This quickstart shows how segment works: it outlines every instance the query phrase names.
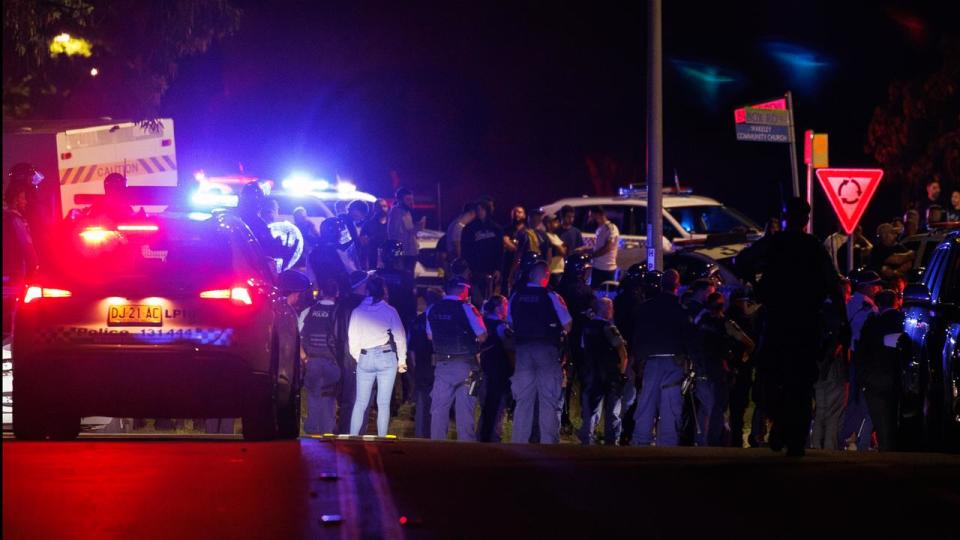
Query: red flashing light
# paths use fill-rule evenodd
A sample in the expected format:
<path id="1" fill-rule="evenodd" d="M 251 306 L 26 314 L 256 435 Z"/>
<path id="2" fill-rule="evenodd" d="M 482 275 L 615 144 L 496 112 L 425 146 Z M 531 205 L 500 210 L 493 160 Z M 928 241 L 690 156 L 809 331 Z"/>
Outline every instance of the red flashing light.
<path id="1" fill-rule="evenodd" d="M 209 290 L 200 292 L 200 298 L 209 299 L 228 299 L 241 304 L 248 305 L 252 305 L 252 298 L 248 289 L 241 287 L 235 287 L 231 289 L 221 289 Z"/>
<path id="2" fill-rule="evenodd" d="M 408 522 L 409 521 L 407 517 L 405 516 L 400 516 L 399 521 L 400 525 L 406 525 Z"/>
<path id="3" fill-rule="evenodd" d="M 41 298 L 63 298 L 72 296 L 72 292 L 67 290 L 52 288 L 44 288 L 37 286 L 28 286 L 23 299 L 24 304 L 27 304 Z"/>

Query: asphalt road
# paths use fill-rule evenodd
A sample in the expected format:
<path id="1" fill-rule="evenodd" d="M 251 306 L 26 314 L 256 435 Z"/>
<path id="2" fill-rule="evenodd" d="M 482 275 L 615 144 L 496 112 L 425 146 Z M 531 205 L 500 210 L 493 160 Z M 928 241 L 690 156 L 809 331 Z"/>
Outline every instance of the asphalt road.
<path id="1" fill-rule="evenodd" d="M 247 443 L 236 440 L 159 439 L 129 438 L 56 443 L 3 442 L 3 535 L 5 539 L 70 538 L 125 539 L 180 538 L 615 538 L 888 538 L 908 531 L 907 538 L 956 538 L 960 498 L 960 457 L 943 455 L 812 452 L 800 460 L 761 450 L 726 449 L 584 448 L 576 446 L 490 445 L 405 440 L 368 442 L 303 439 L 297 442 Z"/>

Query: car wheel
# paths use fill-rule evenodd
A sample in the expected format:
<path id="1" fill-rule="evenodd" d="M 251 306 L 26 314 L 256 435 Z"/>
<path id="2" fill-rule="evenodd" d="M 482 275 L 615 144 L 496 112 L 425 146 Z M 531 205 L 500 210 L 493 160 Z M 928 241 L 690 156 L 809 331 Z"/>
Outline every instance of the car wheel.
<path id="1" fill-rule="evenodd" d="M 248 412 L 242 416 L 242 432 L 244 440 L 255 441 L 267 441 L 276 438 L 277 434 L 277 410 L 276 401 L 273 395 L 267 395 L 252 401 L 248 407 Z"/>
<path id="2" fill-rule="evenodd" d="M 291 382 L 290 396 L 286 404 L 278 408 L 278 414 L 277 421 L 279 438 L 284 439 L 296 439 L 300 436 L 301 414 L 301 362 L 299 358 L 295 358 L 295 363 L 293 380 Z"/>

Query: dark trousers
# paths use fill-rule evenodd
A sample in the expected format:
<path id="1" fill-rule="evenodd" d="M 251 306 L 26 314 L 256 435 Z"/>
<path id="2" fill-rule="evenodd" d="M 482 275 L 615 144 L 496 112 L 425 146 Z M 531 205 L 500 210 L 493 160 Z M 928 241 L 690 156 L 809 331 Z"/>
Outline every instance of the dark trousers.
<path id="1" fill-rule="evenodd" d="M 510 385 L 509 374 L 485 373 L 481 395 L 481 410 L 478 437 L 479 442 L 502 442 L 502 423 L 510 393 Z"/>
<path id="2" fill-rule="evenodd" d="M 730 419 L 729 422 L 731 435 L 730 442 L 730 446 L 742 449 L 744 441 L 743 434 L 745 421 L 744 416 L 749 403 L 750 390 L 753 384 L 753 370 L 752 366 L 746 365 L 740 365 L 735 375 L 732 386 L 730 387 L 729 406 Z"/>
<path id="3" fill-rule="evenodd" d="M 897 449 L 896 440 L 898 413 L 898 405 L 896 399 L 896 387 L 892 377 L 877 377 L 876 380 L 870 380 L 864 393 L 865 400 L 877 435 L 879 450 L 884 451 L 893 451 Z"/>
<path id="4" fill-rule="evenodd" d="M 414 390 L 415 408 L 414 418 L 415 424 L 415 437 L 422 438 L 430 438 L 431 413 L 430 411 L 432 402 L 430 396 L 433 385 L 433 377 L 428 379 L 424 378 L 417 378 Z"/>
<path id="5" fill-rule="evenodd" d="M 615 277 L 615 270 L 611 271 L 600 270 L 594 267 L 591 271 L 591 288 L 595 289 L 599 289 L 605 281 L 612 281 Z"/>
<path id="6" fill-rule="evenodd" d="M 356 401 L 357 387 L 357 362 L 348 355 L 345 355 L 341 366 L 341 375 L 337 406 L 338 412 L 337 429 L 339 434 L 349 434 L 353 408 Z M 366 433 L 369 414 L 369 401 L 363 415 L 360 433 Z M 377 390 L 375 387 L 371 396 L 371 401 L 375 400 Z"/>
<path id="7" fill-rule="evenodd" d="M 806 448 L 812 416 L 813 385 L 818 375 L 816 360 L 819 354 L 816 346 L 819 330 L 805 332 L 793 327 L 781 332 L 770 332 L 762 355 L 765 409 L 773 424 L 769 442 L 773 448 L 784 446 L 791 452 L 802 454 Z"/>

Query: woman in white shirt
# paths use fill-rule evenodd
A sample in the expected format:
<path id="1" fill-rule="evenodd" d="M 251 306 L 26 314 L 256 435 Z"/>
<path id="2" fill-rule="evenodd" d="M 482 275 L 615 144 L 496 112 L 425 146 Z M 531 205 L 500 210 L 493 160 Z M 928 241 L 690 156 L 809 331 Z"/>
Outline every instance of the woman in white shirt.
<path id="1" fill-rule="evenodd" d="M 372 275 L 367 282 L 368 295 L 351 314 L 348 327 L 348 345 L 351 356 L 358 359 L 356 399 L 351 416 L 350 435 L 359 435 L 364 413 L 367 409 L 375 381 L 377 385 L 377 431 L 380 438 L 387 435 L 390 417 L 390 403 L 397 374 L 406 372 L 406 334 L 397 311 L 385 301 L 386 291 L 383 279 Z"/>

